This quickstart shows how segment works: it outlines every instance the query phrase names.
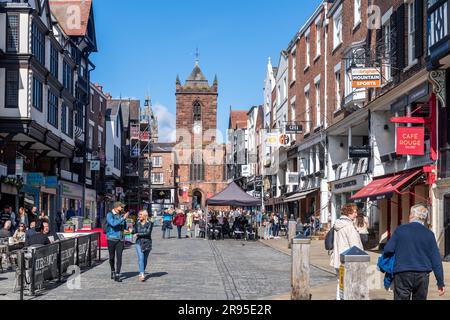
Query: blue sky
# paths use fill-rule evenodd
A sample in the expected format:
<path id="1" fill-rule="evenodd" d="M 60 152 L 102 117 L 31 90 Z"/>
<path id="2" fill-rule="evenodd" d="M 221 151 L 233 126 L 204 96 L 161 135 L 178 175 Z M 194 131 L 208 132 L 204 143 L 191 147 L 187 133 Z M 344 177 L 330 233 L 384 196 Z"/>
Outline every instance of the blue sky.
<path id="1" fill-rule="evenodd" d="M 175 80 L 178 73 L 184 82 L 194 67 L 196 47 L 200 52 L 200 66 L 211 83 L 216 73 L 219 81 L 219 94 L 218 127 L 223 133 L 227 128 L 230 105 L 235 109 L 248 109 L 263 102 L 263 86 L 268 56 L 272 57 L 275 66 L 278 62 L 279 54 L 288 44 L 299 29 L 321 1 L 317 0 L 279 0 L 275 1 L 263 0 L 167 0 L 163 1 L 147 0 L 132 0 L 122 1 L 94 0 L 94 5 L 97 37 L 99 52 L 92 56 L 97 69 L 92 74 L 92 82 L 98 82 L 114 97 L 131 97 L 143 100 L 149 91 L 160 122 L 160 139 L 166 140 L 173 136 L 175 124 Z"/>

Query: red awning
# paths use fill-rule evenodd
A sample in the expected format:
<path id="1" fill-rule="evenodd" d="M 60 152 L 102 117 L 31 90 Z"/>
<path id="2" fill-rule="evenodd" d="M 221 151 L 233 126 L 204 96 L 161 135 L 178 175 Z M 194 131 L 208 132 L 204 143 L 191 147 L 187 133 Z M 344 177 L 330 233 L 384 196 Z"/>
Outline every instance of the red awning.
<path id="1" fill-rule="evenodd" d="M 423 172 L 422 168 L 421 170 L 411 171 L 401 174 L 389 177 L 378 179 L 374 181 L 354 195 L 351 199 L 357 202 L 360 201 L 360 202 L 368 199 L 372 201 L 387 199 L 391 198 L 396 193 L 400 193 L 400 189 L 410 182 L 419 175 Z"/>

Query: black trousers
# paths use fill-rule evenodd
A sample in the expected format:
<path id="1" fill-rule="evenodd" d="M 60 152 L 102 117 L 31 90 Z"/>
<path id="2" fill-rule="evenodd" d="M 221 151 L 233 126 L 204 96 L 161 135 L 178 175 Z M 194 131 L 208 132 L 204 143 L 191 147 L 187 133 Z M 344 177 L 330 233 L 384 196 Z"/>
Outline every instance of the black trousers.
<path id="1" fill-rule="evenodd" d="M 111 266 L 111 271 L 120 274 L 122 265 L 122 256 L 124 248 L 124 241 L 114 240 L 109 240 L 107 241 L 108 245 L 109 257 L 110 268 Z M 117 257 L 117 262 L 116 260 Z"/>
<path id="2" fill-rule="evenodd" d="M 428 273 L 407 272 L 401 273 L 395 275 L 394 281 L 395 291 L 395 300 L 419 300 L 423 301 L 427 299 L 428 294 L 430 277 Z"/>

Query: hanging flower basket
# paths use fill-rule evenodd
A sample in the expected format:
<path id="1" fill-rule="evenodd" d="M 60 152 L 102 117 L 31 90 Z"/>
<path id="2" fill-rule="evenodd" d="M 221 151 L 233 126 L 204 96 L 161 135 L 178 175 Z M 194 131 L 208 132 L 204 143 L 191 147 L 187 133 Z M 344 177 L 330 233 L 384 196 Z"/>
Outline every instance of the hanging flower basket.
<path id="1" fill-rule="evenodd" d="M 24 182 L 23 178 L 21 177 L 13 178 L 15 177 L 7 177 L 3 176 L 0 180 L 3 184 L 9 185 L 14 187 L 19 191 L 23 188 Z"/>

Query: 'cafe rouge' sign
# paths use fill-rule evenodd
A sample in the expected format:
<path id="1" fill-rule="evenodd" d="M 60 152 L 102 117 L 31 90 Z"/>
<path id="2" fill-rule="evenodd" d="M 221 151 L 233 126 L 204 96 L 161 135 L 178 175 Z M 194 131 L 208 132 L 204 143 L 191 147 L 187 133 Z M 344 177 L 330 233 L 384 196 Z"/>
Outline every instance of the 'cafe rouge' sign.
<path id="1" fill-rule="evenodd" d="M 421 127 L 399 127 L 397 130 L 397 155 L 412 155 L 423 156 L 425 153 L 424 141 L 425 139 L 425 128 Z"/>

